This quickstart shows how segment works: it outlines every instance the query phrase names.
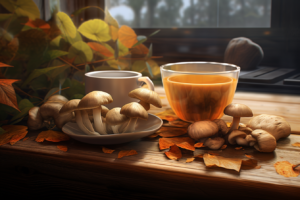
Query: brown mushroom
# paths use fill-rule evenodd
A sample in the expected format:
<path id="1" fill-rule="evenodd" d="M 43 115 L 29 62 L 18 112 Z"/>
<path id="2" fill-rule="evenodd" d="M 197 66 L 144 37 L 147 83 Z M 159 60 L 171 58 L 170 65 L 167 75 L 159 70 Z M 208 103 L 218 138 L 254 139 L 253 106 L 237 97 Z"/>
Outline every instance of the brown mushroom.
<path id="1" fill-rule="evenodd" d="M 189 124 L 188 131 L 188 135 L 193 139 L 197 141 L 202 138 L 208 138 L 214 136 L 217 132 L 218 134 L 219 129 L 216 123 L 215 123 L 211 121 L 197 121 L 190 125 Z"/>
<path id="2" fill-rule="evenodd" d="M 276 145 L 276 141 L 275 137 L 268 132 L 264 130 L 260 129 L 257 129 L 252 132 L 252 136 L 257 140 L 257 142 L 254 146 L 258 151 L 263 152 L 273 152 L 275 150 L 277 143 Z"/>
<path id="3" fill-rule="evenodd" d="M 39 107 L 35 107 L 37 106 L 33 107 L 29 110 L 28 115 L 29 113 L 27 124 L 29 129 L 32 130 L 37 130 L 42 128 L 47 124 L 45 124 L 43 119 L 40 113 Z"/>
<path id="4" fill-rule="evenodd" d="M 128 95 L 129 97 L 141 100 L 140 104 L 147 110 L 151 109 L 149 108 L 151 107 L 147 104 L 151 104 L 159 108 L 162 108 L 162 105 L 161 100 L 158 94 L 154 91 L 150 90 L 146 88 L 139 88 L 132 90 Z"/>
<path id="5" fill-rule="evenodd" d="M 122 108 L 117 107 L 108 111 L 106 117 L 106 123 L 110 125 L 111 125 L 112 130 L 114 134 L 115 134 L 119 133 L 118 129 L 120 125 L 128 121 L 130 119 L 125 115 L 120 113 L 121 109 Z"/>
<path id="6" fill-rule="evenodd" d="M 228 130 L 228 129 L 227 125 L 225 121 L 221 119 L 216 119 L 212 121 L 215 122 L 217 125 L 219 129 L 218 133 L 219 133 L 220 136 L 223 136 L 227 134 Z"/>
<path id="7" fill-rule="evenodd" d="M 245 132 L 237 130 L 233 130 L 229 135 L 228 138 L 228 142 L 233 145 L 233 144 L 246 145 L 247 145 L 247 141 L 245 139 L 247 135 Z"/>
<path id="8" fill-rule="evenodd" d="M 223 138 L 219 137 L 215 137 L 213 138 L 209 138 L 204 142 L 204 146 L 205 146 L 211 149 L 216 150 L 220 148 L 224 144 L 225 140 Z"/>
<path id="9" fill-rule="evenodd" d="M 282 117 L 274 115 L 262 114 L 255 117 L 254 117 L 248 122 L 247 127 L 248 127 L 254 130 L 255 129 L 262 129 L 268 132 L 274 136 L 276 140 L 280 139 L 281 138 L 288 137 L 291 133 L 291 127 L 289 123 Z"/>

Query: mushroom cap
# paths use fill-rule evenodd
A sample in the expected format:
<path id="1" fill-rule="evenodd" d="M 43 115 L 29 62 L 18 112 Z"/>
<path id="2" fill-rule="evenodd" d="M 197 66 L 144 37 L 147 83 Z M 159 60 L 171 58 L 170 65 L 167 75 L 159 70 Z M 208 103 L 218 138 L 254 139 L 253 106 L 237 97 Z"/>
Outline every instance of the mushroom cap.
<path id="1" fill-rule="evenodd" d="M 69 101 L 67 98 L 61 95 L 57 94 L 57 95 L 50 96 L 46 102 L 47 103 L 61 103 L 63 104 Z"/>
<path id="2" fill-rule="evenodd" d="M 150 104 L 141 100 L 139 103 L 140 104 L 144 107 L 147 112 L 150 108 Z"/>
<path id="3" fill-rule="evenodd" d="M 148 114 L 146 110 L 145 110 L 143 106 L 138 103 L 134 102 L 132 102 L 127 104 L 126 104 L 121 108 L 120 113 L 127 116 L 127 117 L 131 118 L 135 118 L 148 119 Z"/>
<path id="4" fill-rule="evenodd" d="M 80 101 L 80 99 L 73 99 L 69 101 L 62 106 L 59 112 L 59 114 L 63 114 L 70 113 L 76 110 L 78 105 Z"/>
<path id="5" fill-rule="evenodd" d="M 235 117 L 252 117 L 253 115 L 252 110 L 247 106 L 243 104 L 232 103 L 228 105 L 227 105 L 224 110 L 224 114 Z"/>
<path id="6" fill-rule="evenodd" d="M 216 138 L 209 138 L 204 142 L 204 146 L 208 147 L 208 148 L 216 150 L 220 148 L 224 144 L 225 140 L 223 138 L 219 137 L 214 137 Z"/>
<path id="7" fill-rule="evenodd" d="M 162 108 L 162 105 L 161 100 L 158 94 L 155 92 L 146 88 L 139 88 L 132 90 L 129 94 L 128 93 L 129 97 L 138 99 L 145 102 L 153 105 L 157 107 Z"/>
<path id="8" fill-rule="evenodd" d="M 93 91 L 89 93 L 82 98 L 78 105 L 77 110 L 93 109 L 99 107 L 104 104 L 108 104 L 112 102 L 113 100 L 110 94 L 106 93 L 107 92 L 97 91 Z"/>
<path id="9" fill-rule="evenodd" d="M 188 135 L 193 139 L 197 141 L 198 140 L 202 138 L 206 138 L 214 136 L 217 132 L 218 133 L 219 128 L 218 128 L 217 124 L 211 121 L 199 121 L 195 122 L 188 127 Z"/>
<path id="10" fill-rule="evenodd" d="M 37 106 L 33 107 L 29 110 L 28 115 L 29 115 L 28 118 L 27 124 L 29 129 L 32 130 L 37 130 L 43 127 L 44 127 L 43 119 L 40 113 L 39 107 L 35 107 Z"/>
<path id="11" fill-rule="evenodd" d="M 247 135 L 245 139 L 247 140 L 249 146 L 253 146 L 256 142 L 257 140 L 250 134 L 248 135 Z"/>
<path id="12" fill-rule="evenodd" d="M 106 117 L 107 114 L 109 110 L 106 106 L 102 105 L 101 106 L 101 116 Z"/>
<path id="13" fill-rule="evenodd" d="M 120 107 L 115 107 L 117 108 L 114 108 L 108 111 L 106 115 L 106 123 L 107 123 L 113 126 L 116 125 L 121 124 L 125 122 L 129 119 L 126 115 L 120 113 L 121 109 Z"/>
<path id="14" fill-rule="evenodd" d="M 252 133 L 250 132 L 254 131 L 250 128 L 248 127 L 241 127 L 241 126 L 237 129 L 244 132 L 248 135 Z"/>
<path id="15" fill-rule="evenodd" d="M 248 127 L 254 130 L 255 129 L 262 129 L 268 132 L 274 136 L 276 140 L 280 139 L 281 138 L 288 137 L 291 133 L 291 128 L 289 123 L 282 117 L 274 115 L 262 114 L 252 118 L 248 123 L 247 126 Z"/>
<path id="16" fill-rule="evenodd" d="M 276 141 L 275 137 L 268 132 L 264 130 L 260 129 L 257 129 L 252 132 L 252 136 L 257 140 L 257 142 L 254 146 L 258 151 L 263 152 L 271 152 L 275 150 L 277 144 Z"/>
<path id="17" fill-rule="evenodd" d="M 240 137 L 242 138 L 246 138 L 247 134 L 245 132 L 238 130 L 234 129 L 236 130 L 234 130 L 229 134 L 228 138 L 228 142 L 231 144 L 236 144 L 236 138 Z"/>
<path id="18" fill-rule="evenodd" d="M 216 119 L 212 121 L 215 122 L 217 125 L 219 129 L 219 133 L 222 135 L 226 135 L 228 131 L 228 129 L 227 125 L 225 121 L 221 119 Z"/>

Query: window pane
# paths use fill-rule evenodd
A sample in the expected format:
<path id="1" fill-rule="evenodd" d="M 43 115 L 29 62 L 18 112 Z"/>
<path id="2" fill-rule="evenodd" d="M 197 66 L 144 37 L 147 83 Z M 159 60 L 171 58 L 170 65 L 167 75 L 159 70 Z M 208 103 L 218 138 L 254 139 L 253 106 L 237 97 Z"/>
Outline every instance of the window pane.
<path id="1" fill-rule="evenodd" d="M 241 27 L 270 27 L 271 21 L 271 0 L 106 0 L 105 4 L 112 16 L 116 18 L 120 25 L 127 25 L 136 28 L 169 28 L 173 27 L 188 28 L 194 28 Z"/>

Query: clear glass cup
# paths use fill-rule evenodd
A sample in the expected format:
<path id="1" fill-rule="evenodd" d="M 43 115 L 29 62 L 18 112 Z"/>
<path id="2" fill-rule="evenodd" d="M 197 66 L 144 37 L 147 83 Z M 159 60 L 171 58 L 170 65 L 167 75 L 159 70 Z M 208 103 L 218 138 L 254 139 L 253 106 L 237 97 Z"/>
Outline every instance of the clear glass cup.
<path id="1" fill-rule="evenodd" d="M 223 115 L 223 111 L 226 106 L 231 103 L 235 93 L 240 71 L 240 67 L 232 64 L 212 62 L 181 62 L 179 63 L 172 63 L 164 65 L 160 67 L 163 84 L 169 104 L 178 117 L 182 120 L 192 122 L 204 120 L 212 120 L 221 118 Z"/>

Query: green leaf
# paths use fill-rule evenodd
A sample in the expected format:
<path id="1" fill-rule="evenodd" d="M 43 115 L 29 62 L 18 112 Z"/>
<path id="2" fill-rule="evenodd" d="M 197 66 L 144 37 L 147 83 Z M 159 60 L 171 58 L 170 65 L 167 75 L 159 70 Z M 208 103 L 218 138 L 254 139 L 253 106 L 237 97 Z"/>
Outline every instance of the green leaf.
<path id="1" fill-rule="evenodd" d="M 30 83 L 30 87 L 35 91 L 40 90 L 44 90 L 49 88 L 51 83 L 48 79 L 46 75 L 40 75 L 40 76 L 36 78 Z"/>
<path id="2" fill-rule="evenodd" d="M 138 42 L 131 47 L 133 48 L 138 45 L 145 42 L 146 40 L 147 42 L 147 38 L 148 37 L 144 36 L 140 35 L 142 36 L 137 36 L 137 38 Z"/>
<path id="3" fill-rule="evenodd" d="M 22 111 L 15 115 L 14 115 L 12 119 L 10 120 L 10 124 L 14 124 L 19 122 L 20 121 L 27 115 L 28 115 L 28 111 L 33 107 L 35 106 L 27 99 L 24 99 L 19 102 L 19 109 Z"/>
<path id="4" fill-rule="evenodd" d="M 0 135 L 1 135 L 6 132 L 3 128 L 0 127 Z"/>
<path id="5" fill-rule="evenodd" d="M 83 35 L 89 39 L 100 42 L 105 42 L 111 40 L 110 31 L 108 24 L 102 20 L 98 19 L 92 19 L 94 20 L 89 20 L 81 24 L 81 25 L 78 29 L 79 32 Z"/>
<path id="6" fill-rule="evenodd" d="M 118 24 L 117 20 L 112 17 L 107 8 L 105 8 L 105 17 L 104 21 L 108 24 L 113 26 L 117 28 L 119 28 L 119 24 Z"/>
<path id="7" fill-rule="evenodd" d="M 80 82 L 84 82 L 85 74 L 85 70 L 78 70 L 80 71 L 76 71 L 73 75 L 73 79 L 74 79 Z"/>
<path id="8" fill-rule="evenodd" d="M 151 45 L 150 45 L 148 54 L 146 55 L 146 59 L 148 59 L 152 57 L 152 42 Z"/>
<path id="9" fill-rule="evenodd" d="M 40 13 L 38 8 L 34 1 L 30 0 L 0 0 L 0 3 L 9 11 L 16 14 L 18 16 L 24 16 L 28 17 L 33 20 L 37 18 L 40 18 Z"/>
<path id="10" fill-rule="evenodd" d="M 78 15 L 85 10 L 89 8 L 96 8 L 104 12 L 102 8 L 97 6 L 88 6 L 81 8 L 75 11 L 71 14 L 71 17 Z"/>
<path id="11" fill-rule="evenodd" d="M 73 22 L 67 14 L 63 12 L 58 12 L 56 15 L 57 25 L 58 27 L 64 35 L 69 36 L 72 38 L 75 38 L 76 36 L 76 28 Z"/>
<path id="12" fill-rule="evenodd" d="M 57 60 L 53 60 L 53 63 L 52 61 L 51 66 L 56 66 L 65 65 L 60 68 L 58 68 L 47 73 L 47 76 L 53 81 L 59 76 L 67 76 L 69 74 L 70 70 L 70 65 L 65 64 L 65 63 L 60 60 L 56 59 Z"/>
<path id="13" fill-rule="evenodd" d="M 66 87 L 70 87 L 69 89 L 62 91 L 68 98 L 69 99 L 73 99 L 74 97 L 74 95 L 81 94 L 81 95 L 85 95 L 85 87 L 84 83 L 78 81 L 74 79 L 70 80 L 71 79 L 66 79 L 66 80 L 62 87 L 64 88 Z"/>
<path id="14" fill-rule="evenodd" d="M 13 35 L 19 34 L 23 28 L 25 23 L 28 21 L 28 17 L 18 17 L 14 15 L 13 15 L 12 19 L 10 20 L 12 21 L 8 20 L 9 24 L 7 30 L 7 32 Z"/>
<path id="15" fill-rule="evenodd" d="M 82 41 L 82 38 L 78 31 L 76 31 L 76 35 L 75 38 L 72 38 L 66 35 L 65 37 L 64 35 L 65 40 L 69 42 L 68 43 L 72 45 L 77 42 L 80 41 Z"/>
<path id="16" fill-rule="evenodd" d="M 73 58 L 75 57 L 74 63 L 76 64 L 80 64 L 89 62 L 91 61 L 93 57 L 93 53 L 91 49 L 86 43 L 82 41 L 79 41 L 74 44 L 73 44 L 69 50 L 69 54 L 68 56 L 69 58 Z"/>
<path id="17" fill-rule="evenodd" d="M 31 102 L 27 99 L 22 99 L 19 103 L 18 105 L 20 110 L 25 109 L 23 108 L 30 107 L 31 108 L 35 106 L 31 103 L 33 102 Z"/>
<path id="18" fill-rule="evenodd" d="M 150 37 L 158 33 L 159 31 L 160 33 L 160 30 L 156 30 L 156 31 L 152 33 L 147 37 Z"/>
<path id="19" fill-rule="evenodd" d="M 12 14 L 0 14 L 0 21 L 4 21 L 8 19 L 14 15 Z"/>
<path id="20" fill-rule="evenodd" d="M 153 75 L 151 67 L 147 61 L 146 60 L 146 65 L 148 69 L 148 71 L 150 74 L 151 78 L 153 78 Z"/>
<path id="21" fill-rule="evenodd" d="M 45 74 L 52 70 L 62 67 L 64 66 L 54 66 L 56 67 L 51 67 L 40 69 L 35 69 L 28 77 L 24 82 L 22 86 L 23 87 L 27 85 L 30 81 L 39 76 L 43 74 Z"/>
<path id="22" fill-rule="evenodd" d="M 90 66 L 89 65 L 85 65 L 85 73 L 89 72 L 90 70 Z"/>

